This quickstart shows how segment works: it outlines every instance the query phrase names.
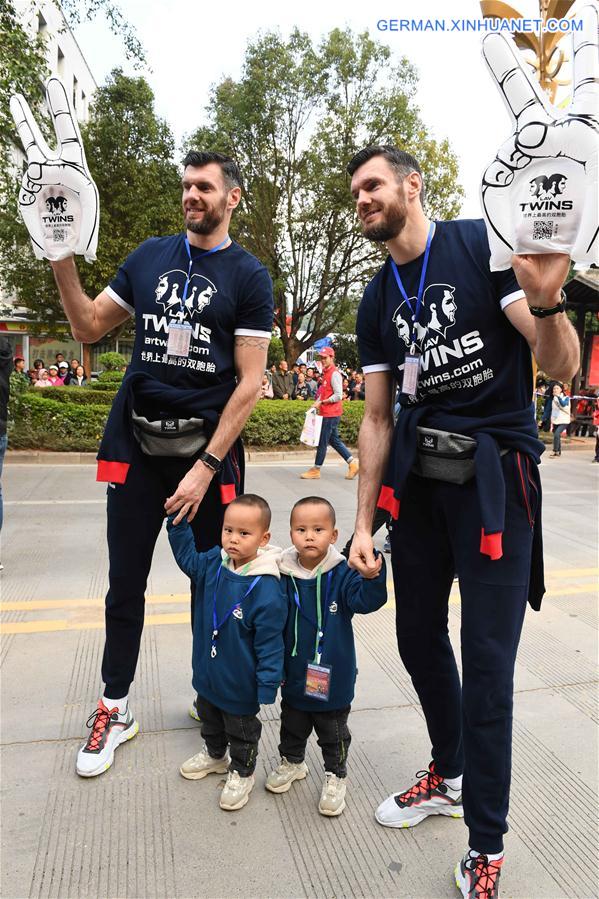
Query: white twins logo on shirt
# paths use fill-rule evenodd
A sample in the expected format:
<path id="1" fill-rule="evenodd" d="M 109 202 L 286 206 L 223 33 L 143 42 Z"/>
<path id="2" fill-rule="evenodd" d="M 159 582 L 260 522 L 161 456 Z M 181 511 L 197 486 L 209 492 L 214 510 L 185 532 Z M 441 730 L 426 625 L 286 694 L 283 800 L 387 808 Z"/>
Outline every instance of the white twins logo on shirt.
<path id="1" fill-rule="evenodd" d="M 200 315 L 203 309 L 209 305 L 213 297 L 218 291 L 214 284 L 204 276 L 195 274 L 191 276 L 185 300 L 183 299 L 187 277 L 185 272 L 181 270 L 172 270 L 159 276 L 155 292 L 156 302 L 163 307 L 165 313 L 173 318 L 193 320 L 196 314 Z"/>
<path id="2" fill-rule="evenodd" d="M 455 287 L 448 284 L 431 284 L 424 291 L 419 319 L 414 328 L 415 346 L 421 353 L 429 343 L 437 343 L 440 337 L 445 338 L 448 330 L 455 324 L 457 305 L 454 297 Z M 404 300 L 393 313 L 392 319 L 397 329 L 398 336 L 409 349 L 411 345 L 412 329 L 412 314 L 407 304 Z M 411 308 L 416 311 L 417 297 L 410 297 Z"/>

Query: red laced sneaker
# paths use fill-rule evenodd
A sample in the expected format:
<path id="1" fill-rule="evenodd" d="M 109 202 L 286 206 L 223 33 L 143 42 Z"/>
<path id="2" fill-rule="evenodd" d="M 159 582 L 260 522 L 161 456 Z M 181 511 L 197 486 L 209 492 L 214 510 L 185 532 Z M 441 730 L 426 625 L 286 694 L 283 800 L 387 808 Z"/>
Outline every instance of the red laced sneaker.
<path id="1" fill-rule="evenodd" d="M 120 714 L 117 707 L 108 709 L 100 699 L 97 708 L 85 724 L 92 729 L 86 744 L 78 752 L 76 768 L 77 774 L 84 777 L 96 776 L 107 770 L 113 763 L 115 749 L 122 743 L 133 738 L 138 732 L 139 726 L 133 717 L 128 706 L 125 714 Z"/>
<path id="2" fill-rule="evenodd" d="M 443 815 L 458 818 L 463 817 L 463 813 L 461 792 L 449 788 L 442 777 L 434 772 L 434 763 L 430 764 L 429 769 L 416 772 L 417 782 L 410 788 L 404 792 L 392 794 L 377 808 L 375 815 L 377 822 L 387 827 L 406 828 L 414 826 L 430 815 Z"/>
<path id="3" fill-rule="evenodd" d="M 490 861 L 486 855 L 482 854 L 478 855 L 470 849 L 455 869 L 456 884 L 464 899 L 498 899 L 499 895 L 498 887 L 502 865 L 504 860 L 503 856 L 499 859 Z"/>

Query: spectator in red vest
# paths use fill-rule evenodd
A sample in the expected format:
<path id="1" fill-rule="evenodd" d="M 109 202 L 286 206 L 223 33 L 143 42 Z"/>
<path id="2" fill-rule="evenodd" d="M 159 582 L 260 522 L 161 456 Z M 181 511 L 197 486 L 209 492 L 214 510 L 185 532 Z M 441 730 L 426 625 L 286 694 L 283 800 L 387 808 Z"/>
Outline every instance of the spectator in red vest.
<path id="1" fill-rule="evenodd" d="M 338 432 L 338 425 L 343 412 L 342 399 L 343 389 L 342 376 L 334 363 L 334 350 L 330 347 L 324 347 L 319 353 L 323 366 L 321 382 L 316 395 L 315 405 L 323 419 L 320 439 L 316 454 L 314 466 L 300 476 L 304 479 L 320 479 L 320 467 L 324 462 L 328 446 L 332 446 L 348 464 L 348 471 L 345 477 L 351 479 L 355 478 L 359 471 L 358 461 L 354 459 L 351 453 L 342 441 Z"/>

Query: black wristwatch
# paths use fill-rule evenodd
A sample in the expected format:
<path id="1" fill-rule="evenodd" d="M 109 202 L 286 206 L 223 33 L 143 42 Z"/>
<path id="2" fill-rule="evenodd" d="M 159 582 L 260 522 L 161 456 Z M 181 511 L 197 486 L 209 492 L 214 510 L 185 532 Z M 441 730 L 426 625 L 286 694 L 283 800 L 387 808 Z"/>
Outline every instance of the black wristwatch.
<path id="1" fill-rule="evenodd" d="M 561 301 L 553 307 L 546 308 L 542 307 L 529 306 L 530 311 L 533 316 L 541 318 L 565 312 L 567 298 L 564 290 L 562 288 L 561 293 Z"/>
<path id="2" fill-rule="evenodd" d="M 211 453 L 203 451 L 199 455 L 199 459 L 208 467 L 217 473 L 222 469 L 223 465 L 223 461 L 219 459 Z"/>

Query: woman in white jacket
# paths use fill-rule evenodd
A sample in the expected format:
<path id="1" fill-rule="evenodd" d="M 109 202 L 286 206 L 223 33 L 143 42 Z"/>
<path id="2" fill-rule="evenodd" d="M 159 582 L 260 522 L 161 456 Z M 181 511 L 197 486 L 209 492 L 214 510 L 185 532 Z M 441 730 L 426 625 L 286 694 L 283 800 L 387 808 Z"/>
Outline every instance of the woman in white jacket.
<path id="1" fill-rule="evenodd" d="M 561 456 L 561 434 L 567 428 L 570 423 L 571 418 L 570 403 L 570 398 L 563 393 L 563 386 L 556 383 L 553 387 L 553 395 L 551 411 L 551 422 L 553 426 L 553 451 L 550 457 L 557 457 Z"/>

